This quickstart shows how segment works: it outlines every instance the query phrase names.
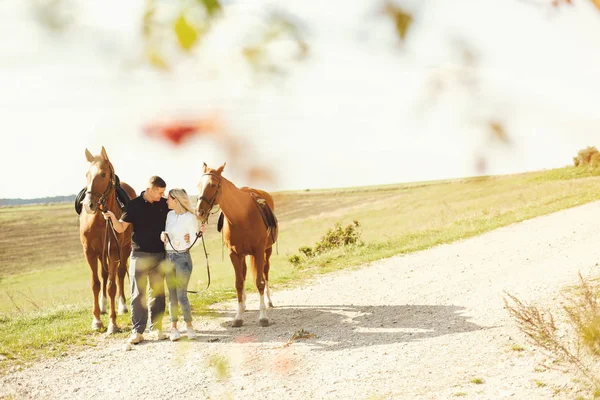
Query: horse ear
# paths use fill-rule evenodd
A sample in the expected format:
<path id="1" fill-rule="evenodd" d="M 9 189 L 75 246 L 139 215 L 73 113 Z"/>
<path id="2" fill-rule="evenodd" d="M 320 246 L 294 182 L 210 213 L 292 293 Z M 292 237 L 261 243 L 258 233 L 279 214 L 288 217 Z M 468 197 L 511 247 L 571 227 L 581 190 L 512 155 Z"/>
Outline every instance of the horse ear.
<path id="1" fill-rule="evenodd" d="M 85 153 L 86 157 L 86 158 L 88 162 L 92 162 L 94 161 L 94 157 L 93 156 L 86 147 Z"/>
<path id="2" fill-rule="evenodd" d="M 203 174 L 204 172 L 205 174 L 208 169 L 208 167 L 206 163 L 203 163 Z"/>
<path id="3" fill-rule="evenodd" d="M 217 171 L 220 175 L 223 171 L 226 165 L 226 162 L 224 162 L 222 166 L 220 166 L 217 170 Z"/>
<path id="4" fill-rule="evenodd" d="M 105 149 L 103 145 L 102 147 L 101 152 L 102 157 L 106 160 L 108 161 L 108 157 Z"/>

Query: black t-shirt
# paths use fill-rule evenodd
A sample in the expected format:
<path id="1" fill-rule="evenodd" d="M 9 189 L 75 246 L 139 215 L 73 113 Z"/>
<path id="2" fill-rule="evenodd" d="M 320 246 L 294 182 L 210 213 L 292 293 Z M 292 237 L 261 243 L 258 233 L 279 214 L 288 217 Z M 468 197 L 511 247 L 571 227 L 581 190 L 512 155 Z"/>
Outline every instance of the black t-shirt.
<path id="1" fill-rule="evenodd" d="M 160 239 L 160 233 L 165 230 L 166 217 L 169 211 L 167 204 L 166 199 L 162 198 L 158 201 L 151 203 L 147 202 L 143 197 L 143 191 L 142 194 L 129 202 L 125 207 L 125 211 L 121 218 L 122 221 L 130 223 L 133 225 L 132 251 L 137 251 L 153 253 L 165 252 L 164 244 Z"/>

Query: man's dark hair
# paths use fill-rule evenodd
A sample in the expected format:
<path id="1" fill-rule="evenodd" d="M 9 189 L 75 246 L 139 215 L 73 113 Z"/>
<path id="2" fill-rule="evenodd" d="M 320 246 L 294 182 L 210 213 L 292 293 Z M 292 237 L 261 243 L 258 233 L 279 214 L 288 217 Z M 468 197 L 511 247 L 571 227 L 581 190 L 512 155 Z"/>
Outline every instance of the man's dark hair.
<path id="1" fill-rule="evenodd" d="M 166 188 L 166 183 L 163 179 L 158 176 L 152 176 L 149 180 L 149 186 L 154 187 L 162 188 Z"/>

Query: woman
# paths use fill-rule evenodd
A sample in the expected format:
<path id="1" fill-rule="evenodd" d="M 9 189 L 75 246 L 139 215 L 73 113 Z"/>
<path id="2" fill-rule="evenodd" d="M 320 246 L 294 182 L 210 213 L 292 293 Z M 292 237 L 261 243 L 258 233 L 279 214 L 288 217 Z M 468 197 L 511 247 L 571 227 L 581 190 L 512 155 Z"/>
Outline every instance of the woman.
<path id="1" fill-rule="evenodd" d="M 169 265 L 166 275 L 169 297 L 169 309 L 172 325 L 170 335 L 170 341 L 176 341 L 180 339 L 180 333 L 177 327 L 178 314 L 178 303 L 181 308 L 184 320 L 187 325 L 187 339 L 193 339 L 196 335 L 192 323 L 190 304 L 187 295 L 187 290 L 192 271 L 192 261 L 189 251 L 197 234 L 198 226 L 197 220 L 191 207 L 189 197 L 184 189 L 171 189 L 168 194 L 167 205 L 170 210 L 166 219 L 165 231 L 161 233 L 161 239 L 165 244 L 166 254 Z M 205 232 L 205 225 L 201 224 L 200 233 Z"/>

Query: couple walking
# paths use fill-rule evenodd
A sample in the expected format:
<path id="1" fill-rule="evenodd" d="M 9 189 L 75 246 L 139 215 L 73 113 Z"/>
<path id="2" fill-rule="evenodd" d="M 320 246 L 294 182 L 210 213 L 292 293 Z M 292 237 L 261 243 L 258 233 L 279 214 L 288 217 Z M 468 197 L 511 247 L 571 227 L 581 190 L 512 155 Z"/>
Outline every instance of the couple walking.
<path id="1" fill-rule="evenodd" d="M 125 211 L 119 220 L 110 210 L 104 213 L 104 219 L 111 219 L 115 230 L 120 233 L 126 230 L 129 225 L 133 225 L 132 249 L 129 274 L 131 282 L 131 311 L 132 333 L 128 341 L 132 344 L 137 344 L 144 340 L 144 335 L 148 321 L 148 305 L 150 309 L 150 331 L 158 340 L 166 339 L 167 335 L 162 330 L 162 321 L 165 310 L 165 299 L 164 282 L 166 278 L 169 295 L 169 310 L 171 321 L 170 340 L 175 341 L 180 339 L 181 335 L 177 327 L 178 311 L 180 307 L 185 322 L 188 340 L 196 337 L 192 322 L 191 307 L 186 293 L 193 267 L 189 249 L 196 236 L 202 234 L 206 229 L 203 224 L 199 227 L 187 193 L 184 189 L 171 189 L 165 199 L 166 183 L 162 178 L 153 175 L 148 182 L 147 189 L 126 205 Z M 146 295 L 148 283 L 149 282 L 148 301 Z"/>

